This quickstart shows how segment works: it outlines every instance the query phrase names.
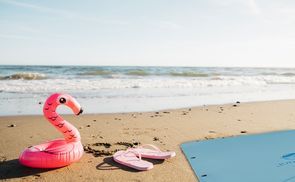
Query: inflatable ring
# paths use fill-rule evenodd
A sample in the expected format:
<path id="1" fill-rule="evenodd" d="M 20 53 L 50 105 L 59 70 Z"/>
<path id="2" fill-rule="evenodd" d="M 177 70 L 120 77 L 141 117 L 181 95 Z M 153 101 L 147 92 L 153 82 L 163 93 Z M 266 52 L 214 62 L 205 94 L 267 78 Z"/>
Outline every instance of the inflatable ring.
<path id="1" fill-rule="evenodd" d="M 82 157 L 83 153 L 83 147 L 81 143 L 81 139 L 80 134 L 76 128 L 73 125 L 66 121 L 60 116 L 56 112 L 57 106 L 61 105 L 65 105 L 72 109 L 75 114 L 78 115 L 82 113 L 83 111 L 79 103 L 71 96 L 67 94 L 63 94 L 55 93 L 48 98 L 45 103 L 43 108 L 43 112 L 46 119 L 59 131 L 64 135 L 64 139 L 58 139 L 54 140 L 38 145 L 30 147 L 24 150 L 20 155 L 19 160 L 22 165 L 34 168 L 56 168 L 66 166 L 74 162 L 76 162 Z"/>

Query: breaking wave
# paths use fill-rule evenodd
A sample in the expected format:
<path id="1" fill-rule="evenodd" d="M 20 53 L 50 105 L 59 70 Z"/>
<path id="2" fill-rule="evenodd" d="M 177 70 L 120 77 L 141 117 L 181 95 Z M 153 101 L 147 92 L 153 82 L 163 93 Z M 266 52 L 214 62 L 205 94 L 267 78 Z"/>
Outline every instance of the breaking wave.
<path id="1" fill-rule="evenodd" d="M 81 75 L 87 75 L 91 76 L 100 75 L 110 75 L 113 73 L 111 71 L 103 70 L 97 70 L 93 71 L 89 71 L 81 73 L 78 74 Z"/>
<path id="2" fill-rule="evenodd" d="M 211 76 L 209 74 L 194 72 L 170 72 L 170 75 L 174 76 L 185 77 L 207 77 Z"/>
<path id="3" fill-rule="evenodd" d="M 0 79 L 3 80 L 40 80 L 45 79 L 47 78 L 45 74 L 38 73 L 34 72 L 24 72 L 20 73 L 17 73 L 6 76 L 1 76 Z"/>
<path id="4" fill-rule="evenodd" d="M 125 74 L 129 75 L 140 76 L 146 76 L 151 74 L 146 71 L 142 70 L 132 70 L 130 71 L 129 71 Z"/>

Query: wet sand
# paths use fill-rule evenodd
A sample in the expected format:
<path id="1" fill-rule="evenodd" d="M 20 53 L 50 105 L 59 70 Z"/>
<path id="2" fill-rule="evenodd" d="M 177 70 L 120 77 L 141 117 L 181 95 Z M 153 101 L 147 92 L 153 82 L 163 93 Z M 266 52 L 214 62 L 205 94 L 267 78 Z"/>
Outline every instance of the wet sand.
<path id="1" fill-rule="evenodd" d="M 154 112 L 134 113 L 100 114 L 83 115 L 79 116 L 69 115 L 65 115 L 64 118 L 75 125 L 81 133 L 82 141 L 85 150 L 85 154 L 80 161 L 64 168 L 46 170 L 44 169 L 33 169 L 21 166 L 18 162 L 18 157 L 22 150 L 30 146 L 42 143 L 62 136 L 50 123 L 41 116 L 10 116 L 0 117 L 0 180 L 29 181 L 35 180 L 54 181 L 197 181 L 195 176 L 184 156 L 180 148 L 180 144 L 184 142 L 196 140 L 205 140 L 215 138 L 250 134 L 273 131 L 295 129 L 295 100 L 285 100 L 283 101 L 276 101 L 249 103 L 235 103 L 223 105 L 204 106 L 198 107 Z M 148 160 L 154 164 L 152 171 L 140 172 L 118 164 L 113 161 L 111 156 L 115 151 L 138 145 L 139 144 L 153 144 L 164 150 L 172 150 L 176 152 L 176 157 L 165 161 L 159 160 Z"/>

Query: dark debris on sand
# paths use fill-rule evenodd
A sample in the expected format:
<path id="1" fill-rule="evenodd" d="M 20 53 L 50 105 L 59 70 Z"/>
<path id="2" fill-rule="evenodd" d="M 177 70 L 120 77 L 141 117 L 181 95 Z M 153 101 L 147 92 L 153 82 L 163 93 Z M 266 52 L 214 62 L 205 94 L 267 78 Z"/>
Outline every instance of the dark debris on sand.
<path id="1" fill-rule="evenodd" d="M 239 103 L 240 105 L 240 101 L 236 101 L 236 104 L 233 104 L 233 107 L 237 107 L 238 105 Z"/>
<path id="2" fill-rule="evenodd" d="M 104 146 L 106 148 L 110 148 L 112 145 L 109 143 L 95 143 L 91 145 L 96 146 Z"/>
<path id="3" fill-rule="evenodd" d="M 122 145 L 128 147 L 135 147 L 141 144 L 139 143 L 141 142 L 131 142 L 133 143 L 127 142 L 117 142 L 114 144 L 118 145 Z"/>
<path id="4" fill-rule="evenodd" d="M 154 141 L 159 141 L 159 138 L 158 137 L 154 137 L 153 140 Z"/>

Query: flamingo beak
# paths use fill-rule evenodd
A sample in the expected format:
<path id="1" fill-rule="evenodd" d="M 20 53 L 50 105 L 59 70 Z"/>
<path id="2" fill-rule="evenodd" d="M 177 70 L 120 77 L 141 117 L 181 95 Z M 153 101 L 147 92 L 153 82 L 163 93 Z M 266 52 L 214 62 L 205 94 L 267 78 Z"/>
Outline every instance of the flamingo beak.
<path id="1" fill-rule="evenodd" d="M 83 111 L 82 107 L 80 105 L 74 98 L 70 97 L 68 97 L 68 102 L 66 102 L 66 105 L 70 107 L 73 111 L 75 115 L 80 115 Z"/>
<path id="2" fill-rule="evenodd" d="M 80 111 L 75 115 L 79 115 L 83 113 L 83 109 L 81 107 Z"/>

